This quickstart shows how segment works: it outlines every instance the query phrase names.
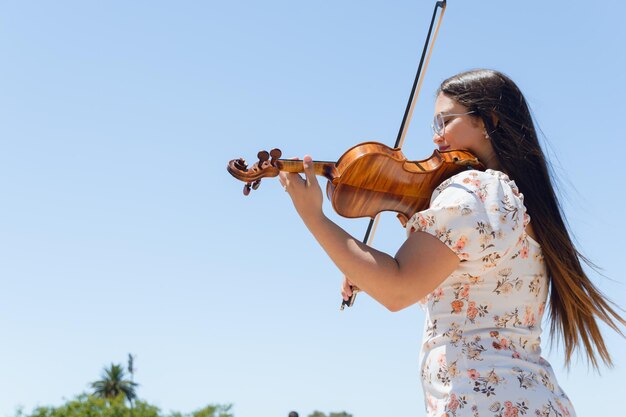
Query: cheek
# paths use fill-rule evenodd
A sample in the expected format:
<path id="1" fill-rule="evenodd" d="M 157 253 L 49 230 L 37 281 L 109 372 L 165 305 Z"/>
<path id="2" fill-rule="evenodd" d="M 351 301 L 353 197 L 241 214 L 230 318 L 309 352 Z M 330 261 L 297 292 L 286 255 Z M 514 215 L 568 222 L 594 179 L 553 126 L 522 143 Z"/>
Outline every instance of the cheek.
<path id="1" fill-rule="evenodd" d="M 461 124 L 455 124 L 457 125 L 451 126 L 449 139 L 447 137 L 449 144 L 457 147 L 469 149 L 473 149 L 480 147 L 481 141 L 485 139 L 480 130 L 472 126 L 464 126 Z M 446 131 L 446 136 L 449 134 Z"/>
<path id="2" fill-rule="evenodd" d="M 451 126 L 446 126 L 445 138 L 449 145 L 454 146 L 466 146 L 467 141 L 466 134 L 467 133 L 464 129 L 460 129 L 456 124 Z"/>

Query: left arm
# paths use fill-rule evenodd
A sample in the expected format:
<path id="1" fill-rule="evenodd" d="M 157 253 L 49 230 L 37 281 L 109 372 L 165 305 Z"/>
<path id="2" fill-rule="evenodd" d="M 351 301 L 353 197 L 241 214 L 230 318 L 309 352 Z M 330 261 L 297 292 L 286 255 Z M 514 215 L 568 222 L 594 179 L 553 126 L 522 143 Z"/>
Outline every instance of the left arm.
<path id="1" fill-rule="evenodd" d="M 350 235 L 326 217 L 322 210 L 323 195 L 314 172 L 310 157 L 304 156 L 305 181 L 298 174 L 280 173 L 280 181 L 289 193 L 296 209 L 307 227 L 338 268 L 357 286 L 392 311 L 398 311 L 413 304 L 435 289 L 439 284 L 457 268 L 459 259 L 454 252 L 432 235 L 422 232 L 412 233 L 394 257 L 368 246 Z"/>

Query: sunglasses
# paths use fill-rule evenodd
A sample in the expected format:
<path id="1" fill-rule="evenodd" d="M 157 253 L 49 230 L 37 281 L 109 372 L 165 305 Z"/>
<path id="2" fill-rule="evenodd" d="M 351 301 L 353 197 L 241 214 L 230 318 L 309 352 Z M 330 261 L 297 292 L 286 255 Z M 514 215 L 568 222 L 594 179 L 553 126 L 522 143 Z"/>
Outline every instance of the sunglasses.
<path id="1" fill-rule="evenodd" d="M 466 113 L 454 114 L 447 114 L 439 113 L 434 116 L 433 122 L 431 126 L 433 130 L 433 132 L 439 136 L 444 136 L 445 132 L 445 126 L 446 120 L 443 118 L 447 118 L 447 121 L 451 121 L 454 118 L 475 113 L 475 111 L 471 111 Z"/>

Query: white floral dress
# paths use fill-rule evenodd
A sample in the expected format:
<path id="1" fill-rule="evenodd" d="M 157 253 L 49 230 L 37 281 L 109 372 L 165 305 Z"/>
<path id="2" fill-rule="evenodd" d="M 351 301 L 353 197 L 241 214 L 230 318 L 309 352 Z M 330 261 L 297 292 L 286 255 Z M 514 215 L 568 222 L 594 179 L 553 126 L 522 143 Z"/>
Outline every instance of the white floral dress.
<path id="1" fill-rule="evenodd" d="M 575 417 L 575 412 L 569 400 L 558 384 L 550 364 L 541 357 L 540 339 L 542 331 L 541 327 L 548 291 L 548 280 L 540 245 L 526 234 L 525 227 L 530 220 L 517 187 L 504 173 L 492 170 L 485 171 L 467 170 L 443 182 L 432 195 L 430 208 L 414 215 L 407 224 L 407 233 L 423 231 L 434 235 L 454 251 L 461 260 L 459 267 L 433 292 L 422 301 L 426 314 L 421 360 L 421 374 L 428 417 L 513 417 L 524 416 L 557 417 Z"/>

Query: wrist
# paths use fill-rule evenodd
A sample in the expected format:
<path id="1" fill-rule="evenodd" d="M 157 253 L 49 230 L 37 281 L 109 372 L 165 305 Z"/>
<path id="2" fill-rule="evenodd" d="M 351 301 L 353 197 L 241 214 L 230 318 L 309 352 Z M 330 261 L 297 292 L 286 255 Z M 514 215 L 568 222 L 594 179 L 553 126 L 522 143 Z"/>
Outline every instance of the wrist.
<path id="1" fill-rule="evenodd" d="M 308 214 L 305 216 L 301 216 L 304 222 L 308 229 L 312 232 L 319 229 L 324 226 L 324 225 L 328 219 L 321 209 L 319 212 Z"/>

